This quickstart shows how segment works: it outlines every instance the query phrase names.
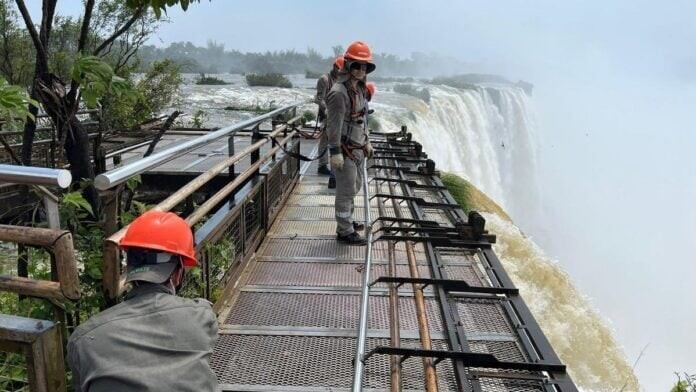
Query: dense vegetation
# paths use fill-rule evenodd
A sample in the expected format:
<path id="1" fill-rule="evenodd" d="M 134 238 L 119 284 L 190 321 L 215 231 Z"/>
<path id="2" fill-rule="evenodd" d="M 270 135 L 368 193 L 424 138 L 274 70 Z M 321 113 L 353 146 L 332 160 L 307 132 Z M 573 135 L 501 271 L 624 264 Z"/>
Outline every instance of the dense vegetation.
<path id="1" fill-rule="evenodd" d="M 287 88 L 292 88 L 293 86 L 289 79 L 282 74 L 277 73 L 255 74 L 246 74 L 245 76 L 248 86 L 265 86 Z"/>
<path id="2" fill-rule="evenodd" d="M 215 77 L 209 76 L 207 76 L 203 73 L 201 73 L 199 77 L 196 80 L 196 84 L 199 85 L 225 85 L 229 84 L 229 83 L 221 79 Z"/>
<path id="3" fill-rule="evenodd" d="M 259 52 L 244 52 L 225 48 L 224 44 L 209 41 L 205 47 L 197 46 L 190 42 L 175 42 L 166 47 L 144 46 L 138 51 L 142 66 L 146 67 L 151 62 L 171 59 L 182 66 L 186 72 L 205 73 L 268 73 L 301 74 L 322 75 L 330 70 L 336 56 L 344 53 L 344 47 L 339 45 L 333 47 L 330 55 L 323 54 L 312 48 L 308 48 L 304 53 L 293 50 Z M 374 54 L 374 61 L 378 66 L 376 72 L 371 77 L 402 75 L 411 75 L 423 77 L 441 74 L 451 74 L 466 67 L 460 61 L 435 55 L 415 52 L 408 57 L 402 57 L 377 51 Z"/>

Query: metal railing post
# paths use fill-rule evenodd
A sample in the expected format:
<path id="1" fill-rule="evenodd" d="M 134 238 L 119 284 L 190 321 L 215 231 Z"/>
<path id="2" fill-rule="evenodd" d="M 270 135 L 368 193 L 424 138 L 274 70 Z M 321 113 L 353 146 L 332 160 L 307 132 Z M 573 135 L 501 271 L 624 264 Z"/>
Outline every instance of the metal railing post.
<path id="1" fill-rule="evenodd" d="M 372 235 L 372 223 L 370 205 L 369 187 L 367 165 L 367 157 L 365 157 L 362 168 L 363 172 L 364 206 L 366 245 L 365 258 L 365 262 L 363 270 L 363 281 L 361 297 L 360 314 L 357 345 L 354 361 L 354 375 L 352 389 L 353 392 L 358 392 L 362 391 L 362 381 L 365 364 L 363 360 L 365 352 L 369 306 L 370 275 L 371 269 Z"/>
<path id="2" fill-rule="evenodd" d="M 233 132 L 228 138 L 228 156 L 230 157 L 234 156 L 235 152 L 235 147 L 234 138 L 237 132 Z M 229 176 L 230 180 L 234 179 L 235 175 L 235 166 L 236 165 L 232 164 L 229 167 Z"/>

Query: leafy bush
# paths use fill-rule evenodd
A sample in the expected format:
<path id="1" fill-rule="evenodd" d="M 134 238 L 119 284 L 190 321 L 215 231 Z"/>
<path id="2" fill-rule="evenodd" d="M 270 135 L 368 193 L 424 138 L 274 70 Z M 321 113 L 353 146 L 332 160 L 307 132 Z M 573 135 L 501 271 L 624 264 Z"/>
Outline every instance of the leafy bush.
<path id="1" fill-rule="evenodd" d="M 0 76 L 0 120 L 5 121 L 12 125 L 15 124 L 14 120 L 22 120 L 28 117 L 34 119 L 28 109 L 28 105 L 38 106 L 37 102 L 29 98 L 25 90 L 19 87 L 10 85 L 8 83 L 4 78 Z"/>
<path id="2" fill-rule="evenodd" d="M 224 85 L 231 84 L 221 79 L 214 77 L 206 76 L 205 74 L 201 73 L 199 77 L 196 81 L 197 86 L 198 85 Z"/>
<path id="3" fill-rule="evenodd" d="M 431 97 L 428 89 L 426 88 L 417 89 L 415 86 L 408 84 L 398 84 L 394 86 L 394 92 L 398 93 L 412 96 L 421 99 L 427 103 L 429 103 Z"/>
<path id="4" fill-rule="evenodd" d="M 135 94 L 129 99 L 122 99 L 112 94 L 108 94 L 103 100 L 103 120 L 107 129 L 129 129 L 136 125 L 153 118 L 177 99 L 183 81 L 179 65 L 169 60 L 153 63 L 151 68 L 135 86 Z M 128 75 L 127 82 L 133 84 L 132 78 Z"/>
<path id="5" fill-rule="evenodd" d="M 116 75 L 111 66 L 99 58 L 94 56 L 78 56 L 75 61 L 71 72 L 71 76 L 73 80 L 80 82 L 82 98 L 88 108 L 94 108 L 98 106 L 98 101 L 108 93 L 112 94 L 118 98 L 124 96 L 130 99 L 134 98 L 134 93 L 132 83 Z"/>
<path id="6" fill-rule="evenodd" d="M 316 120 L 316 116 L 314 112 L 310 111 L 304 111 L 302 115 L 302 119 L 303 123 L 307 123 Z"/>
<path id="7" fill-rule="evenodd" d="M 242 106 L 233 105 L 224 107 L 224 110 L 233 111 L 243 111 L 255 113 L 260 114 L 264 114 L 276 109 L 278 109 L 272 105 L 270 105 L 266 108 L 261 107 L 259 104 L 254 105 Z"/>
<path id="8" fill-rule="evenodd" d="M 276 73 L 268 73 L 264 74 L 249 74 L 245 75 L 246 81 L 249 86 L 265 86 L 287 88 L 292 88 L 293 86 L 289 79 L 282 74 Z"/>
<path id="9" fill-rule="evenodd" d="M 676 384 L 672 387 L 671 392 L 696 392 L 696 375 L 690 375 L 686 373 L 683 374 L 684 380 L 679 373 L 675 373 L 678 379 Z"/>

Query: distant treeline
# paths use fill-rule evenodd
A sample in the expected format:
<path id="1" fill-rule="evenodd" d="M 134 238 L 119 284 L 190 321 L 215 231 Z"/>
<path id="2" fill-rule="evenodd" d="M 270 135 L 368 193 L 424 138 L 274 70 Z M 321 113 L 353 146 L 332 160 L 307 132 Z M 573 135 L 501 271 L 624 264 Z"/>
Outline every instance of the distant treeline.
<path id="1" fill-rule="evenodd" d="M 197 46 L 190 42 L 175 42 L 166 47 L 158 47 L 150 45 L 141 47 L 138 53 L 141 68 L 146 69 L 150 63 L 168 58 L 183 66 L 184 72 L 203 73 L 254 73 L 258 74 L 269 73 L 293 74 L 318 73 L 323 74 L 329 70 L 337 54 L 342 54 L 345 49 L 341 46 L 334 46 L 330 55 L 321 53 L 309 47 L 304 53 L 293 50 L 286 50 L 260 53 L 256 52 L 243 52 L 236 50 L 228 50 L 221 44 L 211 41 L 204 47 Z M 407 58 L 385 53 L 376 53 L 374 60 L 378 67 L 373 76 L 397 76 L 430 77 L 437 75 L 452 74 L 462 69 L 462 63 L 456 59 L 421 53 L 413 53 Z"/>

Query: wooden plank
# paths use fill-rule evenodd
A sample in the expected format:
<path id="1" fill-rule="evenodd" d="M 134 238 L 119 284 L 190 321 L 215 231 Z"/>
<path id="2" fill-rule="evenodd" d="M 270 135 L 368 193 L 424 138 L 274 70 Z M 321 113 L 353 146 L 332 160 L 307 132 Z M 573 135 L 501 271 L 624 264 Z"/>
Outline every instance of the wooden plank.
<path id="1" fill-rule="evenodd" d="M 81 295 L 79 278 L 75 258 L 75 252 L 73 246 L 72 237 L 70 233 L 60 236 L 55 243 L 53 249 L 56 260 L 56 271 L 63 295 L 68 298 L 74 300 L 79 299 Z"/>
<path id="2" fill-rule="evenodd" d="M 0 276 L 0 291 L 6 291 L 16 293 L 22 295 L 47 299 L 57 304 L 63 303 L 68 300 L 63 294 L 59 283 L 51 281 L 42 281 L 20 277 Z"/>

